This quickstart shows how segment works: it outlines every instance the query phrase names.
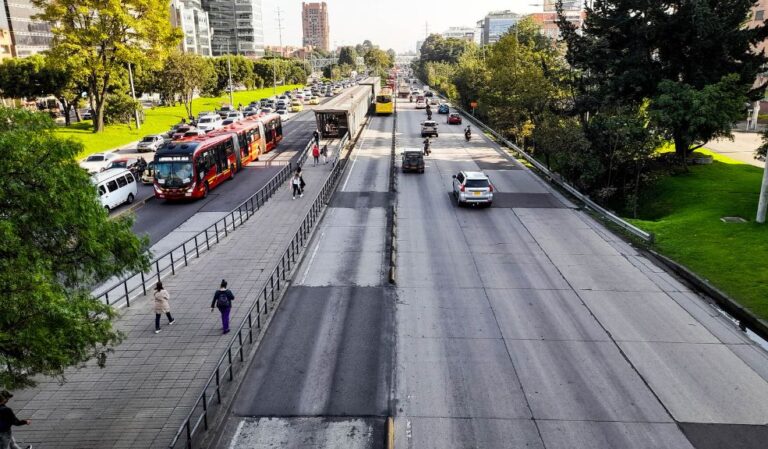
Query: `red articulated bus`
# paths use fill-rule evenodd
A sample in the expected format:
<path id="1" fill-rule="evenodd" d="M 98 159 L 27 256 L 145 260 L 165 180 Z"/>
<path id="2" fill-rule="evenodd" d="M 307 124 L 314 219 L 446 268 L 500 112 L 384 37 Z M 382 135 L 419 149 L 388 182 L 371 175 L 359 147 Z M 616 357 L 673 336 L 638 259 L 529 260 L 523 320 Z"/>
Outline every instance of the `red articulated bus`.
<path id="1" fill-rule="evenodd" d="M 207 136 L 194 139 L 170 142 L 162 146 L 155 154 L 155 166 L 154 193 L 156 198 L 170 200 L 205 198 L 211 190 L 226 180 L 234 177 L 238 161 L 236 154 L 237 142 L 233 134 L 217 136 Z"/>
<path id="2" fill-rule="evenodd" d="M 239 149 L 238 158 L 238 170 L 252 161 L 258 160 L 259 156 L 270 151 L 275 148 L 282 139 L 282 123 L 279 114 L 270 114 L 262 117 L 252 117 L 236 122 L 221 129 L 209 133 L 209 136 L 232 135 L 236 135 Z"/>

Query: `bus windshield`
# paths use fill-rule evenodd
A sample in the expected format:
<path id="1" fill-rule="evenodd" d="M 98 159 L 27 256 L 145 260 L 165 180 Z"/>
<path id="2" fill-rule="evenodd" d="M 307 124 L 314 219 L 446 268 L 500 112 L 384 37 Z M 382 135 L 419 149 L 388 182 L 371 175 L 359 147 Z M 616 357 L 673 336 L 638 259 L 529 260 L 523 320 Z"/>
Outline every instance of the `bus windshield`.
<path id="1" fill-rule="evenodd" d="M 376 102 L 379 103 L 388 103 L 392 102 L 392 97 L 388 95 L 380 95 L 376 97 Z"/>
<path id="2" fill-rule="evenodd" d="M 156 176 L 158 184 L 165 187 L 179 187 L 192 183 L 193 171 L 192 163 L 188 160 L 180 161 L 165 161 L 161 160 L 157 162 L 155 167 L 156 171 Z"/>

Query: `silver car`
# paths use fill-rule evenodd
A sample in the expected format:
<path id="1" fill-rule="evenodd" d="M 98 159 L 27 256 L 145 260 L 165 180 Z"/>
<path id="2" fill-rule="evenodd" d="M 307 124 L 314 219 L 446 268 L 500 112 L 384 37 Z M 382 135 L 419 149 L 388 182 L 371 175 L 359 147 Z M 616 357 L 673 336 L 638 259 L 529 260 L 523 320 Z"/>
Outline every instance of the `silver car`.
<path id="1" fill-rule="evenodd" d="M 165 140 L 162 136 L 158 135 L 148 135 L 143 138 L 137 145 L 137 151 L 140 152 L 150 151 L 154 152 L 163 144 Z"/>
<path id="2" fill-rule="evenodd" d="M 481 172 L 463 171 L 453 176 L 453 194 L 456 199 L 459 206 L 470 204 L 484 204 L 488 206 L 492 205 L 494 188 L 488 176 Z"/>

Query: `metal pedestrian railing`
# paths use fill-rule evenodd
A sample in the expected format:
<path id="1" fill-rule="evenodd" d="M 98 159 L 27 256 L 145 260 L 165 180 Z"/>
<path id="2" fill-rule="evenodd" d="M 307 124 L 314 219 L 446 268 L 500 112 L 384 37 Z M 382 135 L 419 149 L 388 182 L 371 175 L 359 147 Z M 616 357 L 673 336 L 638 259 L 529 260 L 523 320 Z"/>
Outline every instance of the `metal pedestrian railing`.
<path id="1" fill-rule="evenodd" d="M 297 266 L 297 260 L 309 239 L 313 228 L 321 216 L 322 211 L 335 189 L 335 185 L 344 170 L 346 159 L 341 159 L 333 167 L 330 175 L 323 186 L 319 195 L 311 206 L 273 271 L 263 285 L 256 300 L 248 310 L 242 322 L 237 329 L 187 416 L 169 445 L 170 449 L 176 448 L 179 443 L 183 441 L 183 448 L 192 449 L 194 440 L 201 428 L 206 431 L 211 427 L 211 406 L 222 403 L 222 387 L 233 381 L 237 367 L 244 370 L 248 346 L 254 344 L 254 337 L 259 335 L 282 290 L 286 289 L 291 271 Z M 337 151 L 340 152 L 350 137 L 346 134 L 339 144 Z M 306 154 L 301 158 L 302 162 L 306 160 Z"/>
<path id="2" fill-rule="evenodd" d="M 155 283 L 170 274 L 174 275 L 179 267 L 187 266 L 191 259 L 197 258 L 242 225 L 259 210 L 291 175 L 294 165 L 289 162 L 281 170 L 269 180 L 266 185 L 226 215 L 207 228 L 152 261 L 150 270 L 146 272 L 133 272 L 93 296 L 103 301 L 108 305 L 121 306 L 124 300 L 125 306 L 130 307 L 130 300 L 140 295 L 147 295 L 147 286 Z M 302 151 L 297 163 L 300 167 L 306 160 L 308 151 L 312 144 L 311 140 Z"/>

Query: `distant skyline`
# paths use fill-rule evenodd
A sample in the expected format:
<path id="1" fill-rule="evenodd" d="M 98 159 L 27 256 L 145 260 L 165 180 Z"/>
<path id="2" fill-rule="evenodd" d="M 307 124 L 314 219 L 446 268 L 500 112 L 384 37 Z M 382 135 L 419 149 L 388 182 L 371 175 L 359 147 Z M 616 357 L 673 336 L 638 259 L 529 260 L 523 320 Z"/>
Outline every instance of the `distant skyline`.
<path id="1" fill-rule="evenodd" d="M 384 49 L 393 48 L 397 53 L 416 50 L 416 41 L 425 39 L 427 23 L 429 33 L 441 33 L 451 26 L 475 26 L 477 21 L 483 18 L 488 12 L 498 10 L 509 10 L 523 14 L 541 11 L 544 1 L 540 0 L 475 0 L 470 2 L 454 0 L 416 2 L 403 0 L 394 0 L 378 2 L 355 0 L 329 0 L 328 5 L 331 49 L 344 45 L 355 45 L 367 39 Z M 301 22 L 302 0 L 262 0 L 265 45 L 280 45 L 277 21 L 277 7 L 280 6 L 282 23 L 282 45 L 302 46 L 302 26 Z"/>

